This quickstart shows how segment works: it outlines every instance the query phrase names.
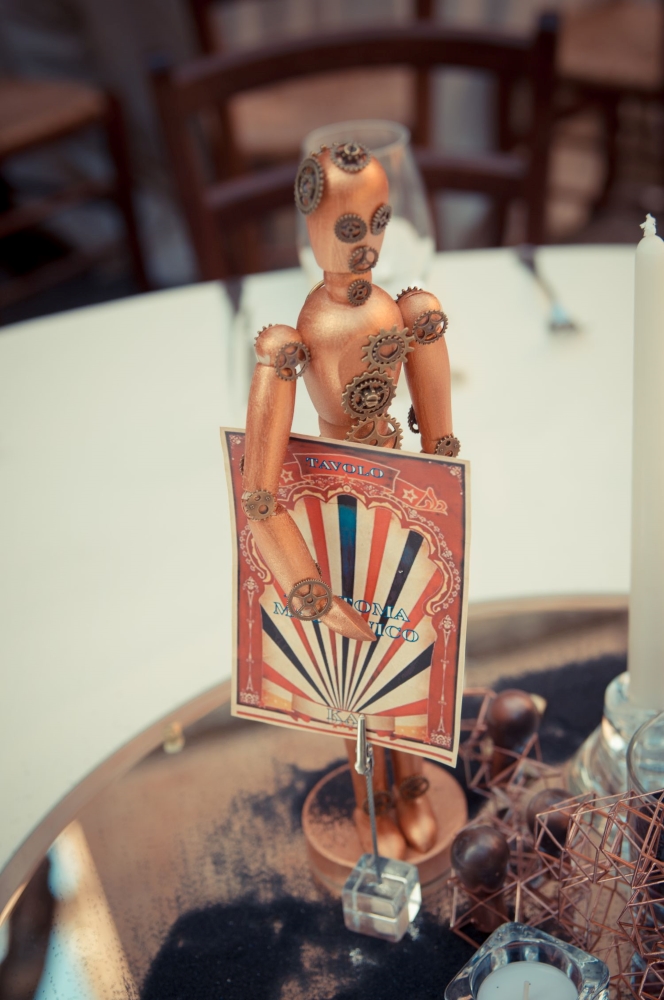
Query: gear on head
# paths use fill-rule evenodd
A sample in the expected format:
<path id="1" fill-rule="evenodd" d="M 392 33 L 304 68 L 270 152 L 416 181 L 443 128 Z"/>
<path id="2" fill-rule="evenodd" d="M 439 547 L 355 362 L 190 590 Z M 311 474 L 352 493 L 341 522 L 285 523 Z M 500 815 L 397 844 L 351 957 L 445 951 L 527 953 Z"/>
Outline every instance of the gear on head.
<path id="1" fill-rule="evenodd" d="M 312 213 L 319 205 L 323 194 L 324 184 L 324 170 L 314 155 L 303 159 L 298 170 L 295 183 L 295 201 L 298 209 L 305 215 Z"/>
<path id="2" fill-rule="evenodd" d="M 378 261 L 379 257 L 378 251 L 372 247 L 367 245 L 362 245 L 355 248 L 351 253 L 348 260 L 348 267 L 351 272 L 360 274 L 365 273 L 375 267 Z"/>
<path id="3" fill-rule="evenodd" d="M 365 237 L 367 230 L 366 224 L 360 216 L 352 213 L 348 213 L 339 217 L 335 224 L 334 229 L 336 237 L 342 242 L 349 243 L 357 243 Z"/>
<path id="4" fill-rule="evenodd" d="M 249 520 L 264 520 L 272 516 L 276 513 L 276 498 L 271 492 L 264 490 L 256 490 L 252 491 L 244 491 L 241 498 L 242 507 L 245 514 Z"/>
<path id="5" fill-rule="evenodd" d="M 371 161 L 371 153 L 362 145 L 353 141 L 335 144 L 330 149 L 330 159 L 336 166 L 345 171 L 353 173 L 363 170 Z"/>

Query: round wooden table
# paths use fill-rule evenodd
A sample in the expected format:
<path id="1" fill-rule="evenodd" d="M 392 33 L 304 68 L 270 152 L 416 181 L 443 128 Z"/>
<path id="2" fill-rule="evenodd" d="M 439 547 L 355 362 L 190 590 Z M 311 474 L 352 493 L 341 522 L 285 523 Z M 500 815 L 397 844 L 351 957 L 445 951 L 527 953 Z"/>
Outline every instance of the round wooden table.
<path id="1" fill-rule="evenodd" d="M 173 719 L 187 726 L 224 702 L 232 657 L 230 543 L 219 425 L 243 426 L 255 331 L 268 322 L 294 322 L 308 288 L 299 270 L 253 277 L 227 288 L 212 283 L 152 294 L 6 328 L 0 337 L 0 548 L 3 627 L 0 633 L 3 697 L 0 701 L 3 821 L 0 825 L 0 913 L 58 834 L 100 789 L 160 744 Z M 455 429 L 472 466 L 472 528 L 470 590 L 473 613 L 488 602 L 496 610 L 520 598 L 563 609 L 579 595 L 585 608 L 619 606 L 628 586 L 633 250 L 623 247 L 542 249 L 540 266 L 581 328 L 577 334 L 551 334 L 546 327 L 547 305 L 529 273 L 509 249 L 437 255 L 427 285 L 438 293 L 450 318 L 449 347 L 453 365 Z M 310 403 L 300 387 L 294 430 L 315 433 Z M 395 412 L 404 423 L 407 400 L 401 391 Z"/>

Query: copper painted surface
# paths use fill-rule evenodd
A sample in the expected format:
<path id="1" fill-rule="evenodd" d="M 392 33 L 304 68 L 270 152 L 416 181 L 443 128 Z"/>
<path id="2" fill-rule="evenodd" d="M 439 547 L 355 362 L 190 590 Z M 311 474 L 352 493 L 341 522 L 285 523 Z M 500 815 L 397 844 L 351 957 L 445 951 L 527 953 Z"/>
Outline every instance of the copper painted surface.
<path id="1" fill-rule="evenodd" d="M 386 292 L 371 283 L 371 264 L 377 260 L 390 216 L 388 181 L 383 167 L 366 149 L 350 141 L 312 153 L 301 164 L 295 184 L 296 205 L 305 215 L 314 256 L 324 272 L 324 281 L 307 296 L 295 329 L 282 325 L 270 326 L 257 335 L 256 349 L 258 363 L 252 383 L 248 411 L 244 482 L 245 490 L 276 492 L 292 421 L 296 378 L 301 374 L 319 417 L 319 429 L 325 437 L 399 448 L 402 432 L 388 412 L 404 363 L 425 452 L 434 453 L 439 440 L 452 433 L 449 362 L 444 337 L 447 321 L 435 296 L 412 288 L 399 296 L 396 304 Z M 279 512 L 262 522 L 252 522 L 257 547 L 287 593 L 301 580 L 318 576 L 303 540 L 289 516 Z M 321 620 L 345 636 L 375 641 L 375 636 L 354 608 L 336 599 Z"/>

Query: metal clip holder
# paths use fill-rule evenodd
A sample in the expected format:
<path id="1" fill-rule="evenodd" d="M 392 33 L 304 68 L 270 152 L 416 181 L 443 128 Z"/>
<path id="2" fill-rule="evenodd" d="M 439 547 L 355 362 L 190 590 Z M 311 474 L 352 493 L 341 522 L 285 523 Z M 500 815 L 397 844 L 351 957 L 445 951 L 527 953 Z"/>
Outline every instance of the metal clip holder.
<path id="1" fill-rule="evenodd" d="M 396 942 L 400 941 L 419 911 L 421 904 L 421 890 L 417 868 L 409 863 L 379 856 L 373 784 L 373 750 L 367 740 L 365 716 L 359 715 L 358 723 L 355 770 L 365 776 L 373 852 L 363 854 L 346 881 L 342 895 L 344 921 L 347 929 Z"/>

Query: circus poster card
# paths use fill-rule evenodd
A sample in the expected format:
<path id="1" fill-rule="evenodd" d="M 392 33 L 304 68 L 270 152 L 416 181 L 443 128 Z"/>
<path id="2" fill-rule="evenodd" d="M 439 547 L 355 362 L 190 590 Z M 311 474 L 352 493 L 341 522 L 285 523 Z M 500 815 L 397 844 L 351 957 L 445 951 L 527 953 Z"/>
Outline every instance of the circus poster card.
<path id="1" fill-rule="evenodd" d="M 365 714 L 368 736 L 373 743 L 426 756 L 454 766 L 459 740 L 467 609 L 469 524 L 469 466 L 463 461 L 292 434 L 282 470 L 277 499 L 298 525 L 325 582 L 364 617 L 377 637 L 375 642 L 352 640 L 330 631 L 321 620 L 303 621 L 290 614 L 284 589 L 261 557 L 241 504 L 244 431 L 221 429 L 235 532 L 235 604 L 232 712 L 237 716 L 302 730 L 354 738 L 359 714 Z"/>

